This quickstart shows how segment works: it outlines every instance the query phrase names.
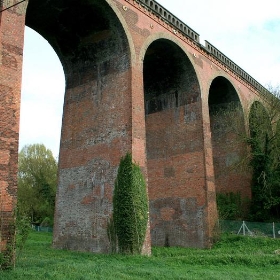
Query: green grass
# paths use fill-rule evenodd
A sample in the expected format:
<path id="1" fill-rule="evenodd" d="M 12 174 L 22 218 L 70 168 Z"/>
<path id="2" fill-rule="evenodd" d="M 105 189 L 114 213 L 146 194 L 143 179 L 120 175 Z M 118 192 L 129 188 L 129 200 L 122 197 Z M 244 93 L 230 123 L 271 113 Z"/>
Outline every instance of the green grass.
<path id="1" fill-rule="evenodd" d="M 102 255 L 51 249 L 51 242 L 52 236 L 48 233 L 38 233 L 32 232 L 24 249 L 17 258 L 16 268 L 13 270 L 0 272 L 0 279 L 6 280 L 23 279 L 65 279 L 69 280 L 104 279 L 179 279 L 257 279 L 280 279 L 280 255 L 275 254 L 274 251 L 280 248 L 280 240 L 265 238 L 252 238 L 233 235 L 223 236 L 221 240 L 210 250 L 176 248 L 153 248 L 153 253 L 151 257 L 137 256 L 111 255 Z"/>

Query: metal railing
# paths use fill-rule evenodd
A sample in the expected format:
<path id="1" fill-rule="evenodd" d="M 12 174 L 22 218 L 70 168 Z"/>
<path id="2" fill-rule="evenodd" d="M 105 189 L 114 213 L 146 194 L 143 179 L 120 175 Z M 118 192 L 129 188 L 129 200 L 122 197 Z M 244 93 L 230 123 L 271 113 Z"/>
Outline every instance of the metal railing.
<path id="1" fill-rule="evenodd" d="M 45 227 L 33 225 L 31 226 L 34 231 L 41 232 L 53 232 L 53 228 L 51 227 Z"/>
<path id="2" fill-rule="evenodd" d="M 241 221 L 225 220 L 220 220 L 219 223 L 220 228 L 222 232 L 232 233 L 237 234 L 253 236 L 265 236 L 273 238 L 280 238 L 280 223 L 270 222 L 272 223 L 254 222 Z"/>
<path id="3" fill-rule="evenodd" d="M 200 35 L 161 5 L 155 0 L 135 0 L 143 6 L 149 11 L 158 16 L 164 21 L 171 25 L 173 28 L 189 38 L 196 43 L 202 50 L 206 51 L 223 64 L 248 83 L 260 93 L 264 98 L 271 93 L 251 76 L 245 71 L 225 55 L 205 39 L 205 47 L 200 42 Z"/>
<path id="4" fill-rule="evenodd" d="M 222 63 L 224 64 L 239 76 L 244 80 L 251 84 L 258 92 L 264 95 L 270 94 L 270 92 L 263 86 L 253 78 L 245 71 L 215 47 L 212 44 L 205 40 L 205 49 L 212 55 Z"/>
<path id="5" fill-rule="evenodd" d="M 139 2 L 143 5 L 150 11 L 156 15 L 160 16 L 161 19 L 168 23 L 177 30 L 191 39 L 198 43 L 200 42 L 200 39 L 199 34 L 175 16 L 165 8 L 157 2 L 154 0 L 136 0 Z"/>

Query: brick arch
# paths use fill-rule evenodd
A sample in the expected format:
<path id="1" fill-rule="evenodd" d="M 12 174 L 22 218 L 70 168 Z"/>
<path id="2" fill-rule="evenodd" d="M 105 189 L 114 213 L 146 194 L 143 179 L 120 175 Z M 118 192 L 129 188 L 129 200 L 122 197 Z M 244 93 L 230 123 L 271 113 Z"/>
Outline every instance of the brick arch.
<path id="1" fill-rule="evenodd" d="M 209 91 L 208 101 L 210 120 L 212 146 L 213 150 L 213 159 L 216 189 L 217 193 L 231 193 L 229 192 L 239 193 L 244 196 L 250 197 L 250 176 L 244 172 L 241 168 L 238 168 L 238 164 L 246 157 L 247 149 L 246 145 L 242 140 L 246 135 L 244 112 L 238 93 L 232 83 L 225 76 L 216 76 L 212 81 Z"/>
<path id="2" fill-rule="evenodd" d="M 205 242 L 203 233 L 204 225 L 200 217 L 204 216 L 204 206 L 207 202 L 199 198 L 204 196 L 204 190 L 201 184 L 204 184 L 204 170 L 202 166 L 204 161 L 203 146 L 203 134 L 200 85 L 192 63 L 184 50 L 173 41 L 159 36 L 156 40 L 150 40 L 143 59 L 143 67 L 146 125 L 146 143 L 149 190 L 151 234 L 152 244 L 158 246 L 189 246 L 202 247 Z M 194 220 L 196 223 L 190 224 L 190 220 Z M 199 240 L 195 244 L 194 240 Z"/>
<path id="3" fill-rule="evenodd" d="M 55 247 L 104 253 L 110 251 L 110 245 L 107 233 L 107 224 L 112 211 L 112 198 L 114 183 L 120 158 L 127 152 L 132 152 L 132 126 L 131 122 L 132 116 L 131 104 L 132 96 L 132 66 L 135 61 L 135 53 L 133 43 L 127 26 L 121 12 L 125 10 L 117 2 L 109 0 L 78 1 L 74 0 L 67 1 L 62 4 L 54 0 L 48 1 L 47 5 L 42 2 L 30 0 L 27 10 L 26 19 L 26 24 L 38 32 L 48 40 L 60 58 L 65 72 L 66 80 L 66 88 L 62 126 L 59 162 L 59 174 L 55 216 L 54 237 L 53 243 Z M 74 200 L 73 205 L 69 202 Z"/>
<path id="4" fill-rule="evenodd" d="M 192 64 L 183 51 L 175 44 L 172 41 L 164 39 L 157 39 L 150 44 L 145 56 L 143 63 L 144 90 L 146 115 L 149 114 L 174 107 L 178 107 L 197 102 L 200 100 L 201 93 L 197 77 Z"/>
<path id="5" fill-rule="evenodd" d="M 246 111 L 246 107 L 244 99 L 240 89 L 240 86 L 237 86 L 237 83 L 233 80 L 231 78 L 231 76 L 230 76 L 225 73 L 218 73 L 218 74 L 215 72 L 210 76 L 207 82 L 207 88 L 206 92 L 207 94 L 206 99 L 207 97 L 207 104 L 209 100 L 210 87 L 214 83 L 212 82 L 218 78 L 226 79 L 231 86 L 234 93 L 238 99 L 245 115 Z"/>
<path id="6" fill-rule="evenodd" d="M 174 245 L 175 238 L 180 246 L 204 247 L 209 246 L 214 233 L 213 229 L 216 217 L 215 187 L 213 177 L 212 150 L 207 99 L 207 83 L 210 75 L 222 73 L 234 84 L 240 84 L 238 92 L 244 104 L 255 98 L 262 98 L 263 88 L 246 73 L 226 57 L 207 41 L 206 48 L 199 44 L 199 36 L 193 39 L 193 30 L 185 25 L 183 34 L 178 28 L 176 18 L 165 10 L 160 11 L 146 1 L 118 0 L 93 0 L 45 1 L 29 0 L 45 9 L 52 1 L 56 8 L 48 16 L 53 17 L 66 11 L 59 3 L 81 4 L 70 18 L 64 17 L 64 22 L 70 22 L 68 26 L 73 32 L 68 33 L 70 43 L 62 50 L 60 44 L 56 44 L 56 38 L 48 37 L 56 51 L 60 53 L 68 81 L 68 88 L 65 100 L 65 108 L 64 123 L 72 125 L 63 127 L 63 139 L 61 143 L 61 163 L 60 184 L 64 184 L 59 194 L 65 200 L 58 202 L 65 207 L 67 216 L 61 215 L 61 225 L 66 227 L 67 234 L 55 239 L 55 245 L 59 247 L 97 252 L 107 252 L 109 244 L 107 238 L 106 227 L 112 208 L 111 202 L 113 183 L 120 157 L 124 152 L 132 150 L 133 157 L 146 171 L 145 135 L 145 118 L 143 94 L 142 64 L 147 50 L 152 42 L 158 39 L 169 40 L 179 47 L 192 64 L 198 83 L 199 92 L 203 92 L 202 104 L 192 107 L 188 104 L 153 113 L 149 115 L 155 117 L 168 112 L 173 119 L 173 123 L 166 135 L 172 139 L 175 145 L 169 162 L 158 162 L 157 186 L 151 185 L 149 191 L 155 192 L 155 204 L 158 210 L 153 212 L 151 217 L 159 221 L 161 228 L 155 229 L 156 223 L 152 223 L 151 230 L 158 235 L 159 244 Z M 5 213 L 13 220 L 11 203 L 15 202 L 16 184 L 20 86 L 25 8 L 22 4 L 14 7 L 6 13 L 1 14 L 0 31 L 0 48 L 6 53 L 0 65 L 1 95 L 0 105 L 4 112 L 2 119 L 5 137 L 1 145 L 3 178 L 1 182 L 2 189 L 7 190 L 11 206 Z M 99 55 L 99 65 L 84 60 L 82 64 L 70 59 L 73 52 L 78 45 L 78 56 L 86 58 L 91 54 L 95 55 L 94 50 L 85 48 L 88 39 L 92 38 L 97 43 L 111 37 L 106 26 L 111 26 L 122 39 L 120 40 L 112 35 L 116 40 L 112 46 L 117 55 L 107 63 L 103 60 L 106 56 Z M 99 22 L 104 28 L 93 34 L 83 34 L 88 31 L 77 27 L 81 22 L 79 15 L 87 15 L 88 9 L 83 9 L 92 3 L 101 10 L 100 14 L 96 13 L 93 22 L 103 14 Z M 39 33 L 44 32 L 44 21 L 48 22 L 47 18 L 38 18 L 41 23 Z M 60 232 L 65 233 L 64 228 L 56 227 L 55 236 Z M 91 19 L 87 19 L 88 26 L 92 24 Z M 160 125 L 152 127 L 155 130 L 160 129 Z M 165 118 L 167 126 L 171 118 Z M 87 122 L 87 130 L 82 126 Z M 75 206 L 71 204 L 75 196 Z M 93 65 L 93 72 L 88 69 Z M 162 137 L 156 140 L 161 143 Z M 107 18 L 111 18 L 106 25 Z M 71 155 L 66 156 L 69 151 Z"/>
<path id="7" fill-rule="evenodd" d="M 97 3 L 103 5 L 106 10 L 107 8 L 117 21 L 115 21 L 120 23 L 129 45 L 129 49 L 131 57 L 131 61 L 134 62 L 136 57 L 135 52 L 134 43 L 126 21 L 120 10 L 121 10 L 121 5 L 116 4 L 114 0 L 104 0 L 102 1 L 91 1 L 91 4 L 88 4 L 88 9 L 84 9 L 83 12 L 88 11 Z M 54 32 L 50 30 L 49 35 L 45 34 L 38 27 L 36 23 L 31 23 L 28 16 L 34 17 L 35 12 L 40 18 L 42 15 L 40 12 L 36 11 L 46 7 L 54 5 L 49 0 L 47 4 L 37 4 L 35 0 L 31 0 L 25 3 L 26 8 L 26 25 L 33 29 L 46 39 L 47 39 L 57 53 L 57 54 L 61 60 L 62 56 L 59 50 L 58 45 L 51 36 L 54 36 Z M 81 4 L 87 1 L 79 1 L 73 0 L 71 1 L 67 1 L 67 8 L 72 5 L 74 9 L 73 12 L 75 16 L 77 14 L 79 9 L 75 8 L 75 4 L 81 7 Z M 53 11 L 58 10 L 63 11 L 65 8 L 57 6 L 53 7 Z M 46 24 L 49 24 L 48 20 L 52 20 L 48 16 Z M 45 8 L 43 14 L 48 13 Z M 72 22 L 75 22 L 75 17 L 74 17 Z M 67 67 L 67 63 L 65 63 L 64 67 Z M 87 40 L 93 39 L 88 37 Z M 73 40 L 68 41 L 75 41 L 74 37 Z M 86 7 L 86 3 L 84 6 Z"/>
<path id="8" fill-rule="evenodd" d="M 243 109 L 243 107 L 241 103 L 241 99 L 238 91 L 236 88 L 235 84 L 231 82 L 229 78 L 225 75 L 223 75 L 219 74 L 212 77 L 211 76 L 211 80 L 209 80 L 208 100 L 208 104 L 210 100 L 211 87 L 213 87 L 215 83 L 223 84 L 227 86 L 227 96 L 220 96 L 227 102 L 225 103 L 232 102 L 239 102 Z"/>
<path id="9" fill-rule="evenodd" d="M 275 111 L 276 111 L 273 106 L 274 105 L 276 105 L 273 103 L 278 101 L 277 97 L 273 96 L 273 94 L 271 94 L 266 96 L 256 95 L 254 97 L 249 100 L 248 105 L 247 112 L 248 110 L 248 117 L 250 113 L 252 108 L 254 107 L 254 104 L 258 104 L 262 107 L 263 107 L 267 114 L 269 115 L 271 114 L 270 110 Z M 277 115 L 279 117 L 278 113 L 275 112 L 275 116 L 277 119 Z"/>
<path id="10" fill-rule="evenodd" d="M 201 77 L 201 72 L 197 70 L 194 60 L 191 54 L 187 50 L 186 45 L 182 43 L 182 41 L 168 33 L 158 32 L 157 33 L 153 33 L 142 43 L 138 59 L 140 64 L 143 64 L 144 59 L 148 49 L 149 48 L 151 44 L 158 40 L 165 40 L 169 41 L 181 49 L 181 50 L 185 55 L 188 59 L 188 60 L 191 64 L 196 77 L 197 77 L 201 93 L 202 91 L 201 85 L 200 83 Z"/>

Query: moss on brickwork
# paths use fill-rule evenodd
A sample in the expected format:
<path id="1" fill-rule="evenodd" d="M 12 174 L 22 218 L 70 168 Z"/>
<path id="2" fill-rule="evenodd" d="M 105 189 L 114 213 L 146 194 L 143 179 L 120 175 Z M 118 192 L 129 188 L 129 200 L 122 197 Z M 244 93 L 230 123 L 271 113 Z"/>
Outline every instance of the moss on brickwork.
<path id="1" fill-rule="evenodd" d="M 0 255 L 0 270 L 5 270 L 13 268 L 15 264 L 15 220 L 13 219 L 14 220 L 7 225 L 4 225 L 2 220 L 0 221 L 2 229 L 3 229 L 4 227 L 3 233 L 6 235 L 3 239 L 6 244 L 1 248 Z M 0 237 L 2 242 L 2 230 L 1 231 L 1 235 Z"/>

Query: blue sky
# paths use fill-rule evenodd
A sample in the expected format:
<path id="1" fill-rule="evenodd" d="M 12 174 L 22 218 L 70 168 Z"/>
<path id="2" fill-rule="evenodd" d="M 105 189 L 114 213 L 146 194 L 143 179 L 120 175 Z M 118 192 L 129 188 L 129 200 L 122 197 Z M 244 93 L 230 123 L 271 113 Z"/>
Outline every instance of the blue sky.
<path id="1" fill-rule="evenodd" d="M 200 34 L 202 45 L 206 39 L 231 59 L 263 85 L 269 84 L 276 86 L 280 84 L 280 5 L 279 0 L 268 0 L 264 1 L 242 0 L 229 1 L 219 0 L 199 0 L 195 1 L 181 0 L 158 0 L 158 2 Z M 54 156 L 58 158 L 64 91 L 64 74 L 60 63 L 55 53 L 45 39 L 32 30 L 26 27 L 25 39 L 21 110 L 20 135 L 20 150 L 25 144 L 42 143 L 53 152 Z"/>

